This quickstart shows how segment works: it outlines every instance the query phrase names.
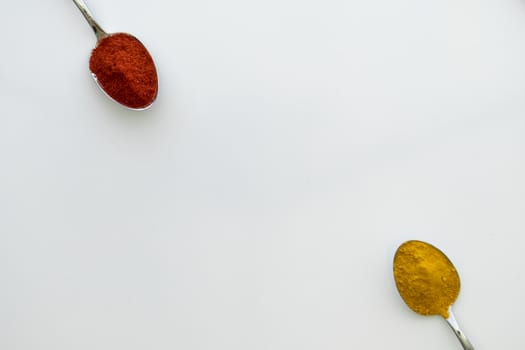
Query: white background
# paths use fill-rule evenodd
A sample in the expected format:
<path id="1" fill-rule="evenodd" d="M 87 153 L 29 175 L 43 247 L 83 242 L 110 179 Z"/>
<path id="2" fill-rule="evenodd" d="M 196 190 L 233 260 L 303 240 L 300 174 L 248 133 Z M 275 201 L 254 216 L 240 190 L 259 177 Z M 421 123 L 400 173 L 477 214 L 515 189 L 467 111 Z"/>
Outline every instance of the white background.
<path id="1" fill-rule="evenodd" d="M 88 59 L 96 39 L 72 1 L 7 1 L 2 12 L 0 74 L 0 350 L 165 350 L 226 350 L 461 349 L 453 334 L 440 317 L 423 317 L 410 312 L 397 294 L 391 273 L 394 250 L 406 239 L 423 239 L 441 248 L 454 262 L 462 278 L 462 291 L 455 305 L 456 317 L 477 349 L 524 349 L 525 241 L 525 0 L 348 0 L 184 1 L 92 0 L 87 4 L 106 31 L 128 31 L 141 39 L 153 55 L 159 72 L 160 92 L 156 104 L 146 112 L 131 112 L 108 100 L 95 85 L 88 70 Z"/>

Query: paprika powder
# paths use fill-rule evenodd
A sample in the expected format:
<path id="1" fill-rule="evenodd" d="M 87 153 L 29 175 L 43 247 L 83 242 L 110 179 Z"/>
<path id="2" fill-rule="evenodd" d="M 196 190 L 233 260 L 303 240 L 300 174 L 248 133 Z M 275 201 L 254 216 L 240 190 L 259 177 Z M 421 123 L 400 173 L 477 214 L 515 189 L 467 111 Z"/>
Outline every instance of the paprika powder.
<path id="1" fill-rule="evenodd" d="M 131 35 L 126 33 L 115 33 L 101 38 L 92 52 L 89 63 L 90 70 L 101 88 L 112 98 L 116 101 L 125 106 L 134 109 L 144 109 L 150 106 L 154 101 L 158 92 L 158 80 L 155 65 L 151 56 L 145 47 L 138 39 Z"/>

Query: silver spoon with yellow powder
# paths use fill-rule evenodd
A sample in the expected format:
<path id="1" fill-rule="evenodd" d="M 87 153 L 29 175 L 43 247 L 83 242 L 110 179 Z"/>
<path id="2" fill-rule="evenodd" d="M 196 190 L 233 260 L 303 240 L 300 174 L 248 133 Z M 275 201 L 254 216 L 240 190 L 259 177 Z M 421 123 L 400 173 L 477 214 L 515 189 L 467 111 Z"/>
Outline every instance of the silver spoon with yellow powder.
<path id="1" fill-rule="evenodd" d="M 397 288 L 404 302 L 415 312 L 422 315 L 437 315 L 442 316 L 453 330 L 465 350 L 475 350 L 470 342 L 460 329 L 452 311 L 452 305 L 459 294 L 460 288 L 460 279 L 455 267 L 445 254 L 435 247 L 425 242 L 413 240 L 404 243 L 397 249 L 394 259 L 394 276 Z"/>

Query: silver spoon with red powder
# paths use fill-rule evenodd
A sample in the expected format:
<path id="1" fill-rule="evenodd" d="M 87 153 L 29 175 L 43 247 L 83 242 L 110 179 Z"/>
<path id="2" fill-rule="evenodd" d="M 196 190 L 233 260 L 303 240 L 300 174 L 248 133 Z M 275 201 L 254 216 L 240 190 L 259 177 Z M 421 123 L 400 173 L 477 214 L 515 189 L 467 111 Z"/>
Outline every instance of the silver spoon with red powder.
<path id="1" fill-rule="evenodd" d="M 143 110 L 149 108 L 156 98 L 158 91 L 158 80 L 155 65 L 151 56 L 143 44 L 135 37 L 126 33 L 106 33 L 93 18 L 84 1 L 80 0 L 73 0 L 95 33 L 98 43 L 92 52 L 89 63 L 89 67 L 95 80 L 100 87 L 110 98 L 128 108 L 136 110 Z"/>

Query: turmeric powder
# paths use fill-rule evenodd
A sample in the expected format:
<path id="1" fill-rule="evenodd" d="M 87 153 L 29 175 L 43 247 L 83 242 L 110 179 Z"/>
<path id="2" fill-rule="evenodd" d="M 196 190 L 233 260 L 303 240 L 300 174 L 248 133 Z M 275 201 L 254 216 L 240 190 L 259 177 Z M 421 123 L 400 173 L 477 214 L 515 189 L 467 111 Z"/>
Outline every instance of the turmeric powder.
<path id="1" fill-rule="evenodd" d="M 395 254 L 394 261 L 394 276 L 397 288 L 403 300 L 413 311 L 422 315 L 439 315 L 447 319 L 449 316 L 449 309 L 456 299 L 459 293 L 460 287 L 460 281 L 459 276 L 454 266 L 444 253 L 435 247 L 427 243 L 413 240 L 404 243 L 399 247 Z"/>

